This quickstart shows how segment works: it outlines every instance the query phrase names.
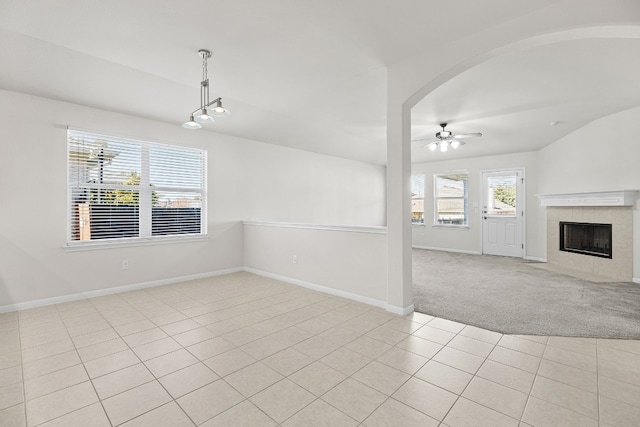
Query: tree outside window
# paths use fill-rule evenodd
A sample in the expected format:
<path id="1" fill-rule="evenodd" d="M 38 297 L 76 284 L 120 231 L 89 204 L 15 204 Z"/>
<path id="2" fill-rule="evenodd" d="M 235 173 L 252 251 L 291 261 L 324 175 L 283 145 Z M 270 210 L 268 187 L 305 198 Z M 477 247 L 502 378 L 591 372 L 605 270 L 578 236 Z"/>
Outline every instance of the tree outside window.
<path id="1" fill-rule="evenodd" d="M 206 171 L 207 153 L 203 150 L 194 149 L 70 130 L 68 134 L 68 197 L 69 203 L 68 230 L 68 245 L 80 245 L 92 241 L 108 242 L 116 240 L 157 239 L 164 236 L 183 237 L 206 234 Z"/>

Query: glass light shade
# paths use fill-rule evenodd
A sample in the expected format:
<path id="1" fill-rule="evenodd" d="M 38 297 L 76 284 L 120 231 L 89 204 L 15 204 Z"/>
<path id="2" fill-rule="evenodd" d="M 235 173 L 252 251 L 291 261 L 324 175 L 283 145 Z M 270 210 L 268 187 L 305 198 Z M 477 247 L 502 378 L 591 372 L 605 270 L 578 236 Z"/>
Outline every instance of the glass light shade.
<path id="1" fill-rule="evenodd" d="M 208 114 L 207 110 L 206 109 L 202 109 L 200 114 L 195 117 L 196 122 L 201 123 L 211 123 L 215 122 L 214 118 Z"/>
<path id="2" fill-rule="evenodd" d="M 460 145 L 460 141 L 454 139 L 454 140 L 451 141 L 451 147 L 455 149 L 457 149 Z"/>
<path id="3" fill-rule="evenodd" d="M 434 142 L 430 144 L 429 143 L 428 148 L 431 150 L 429 151 L 434 151 L 438 148 L 438 144 L 435 142 Z"/>
<path id="4" fill-rule="evenodd" d="M 198 129 L 202 127 L 201 125 L 194 120 L 194 116 L 190 116 L 190 120 L 182 124 L 182 127 L 188 129 Z"/>
<path id="5" fill-rule="evenodd" d="M 456 142 L 456 146 L 453 145 L 453 141 L 452 144 L 451 144 L 453 148 L 458 148 L 464 145 L 465 145 L 465 141 L 459 140 L 453 140 Z"/>
<path id="6" fill-rule="evenodd" d="M 216 117 L 224 117 L 230 115 L 230 111 L 225 108 L 222 104 L 222 100 L 220 98 L 215 102 L 215 106 L 212 110 L 212 115 Z"/>
<path id="7" fill-rule="evenodd" d="M 212 109 L 212 114 L 216 117 L 225 117 L 230 115 L 230 111 L 224 107 L 220 105 L 218 105 Z"/>
<path id="8" fill-rule="evenodd" d="M 440 151 L 442 152 L 446 152 L 448 149 L 448 145 L 449 147 L 448 141 L 441 141 L 440 144 Z"/>

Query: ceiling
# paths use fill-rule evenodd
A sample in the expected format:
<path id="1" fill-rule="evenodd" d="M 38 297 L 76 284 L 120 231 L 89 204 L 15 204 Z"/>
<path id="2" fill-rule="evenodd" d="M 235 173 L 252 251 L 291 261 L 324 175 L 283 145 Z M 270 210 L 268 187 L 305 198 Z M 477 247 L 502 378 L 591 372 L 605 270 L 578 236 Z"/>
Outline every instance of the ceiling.
<path id="1" fill-rule="evenodd" d="M 473 41 L 474 35 L 557 4 L 561 0 L 428 0 L 405 0 L 394 2 L 383 0 L 300 0 L 242 1 L 194 0 L 180 3 L 168 0 L 105 1 L 101 0 L 0 0 L 0 88 L 31 94 L 180 125 L 198 105 L 202 63 L 196 51 L 205 47 L 214 53 L 209 65 L 212 98 L 220 95 L 233 115 L 197 132 L 212 131 L 377 164 L 386 164 L 386 120 L 387 70 L 392 65 L 458 41 Z M 484 137 L 472 140 L 455 152 L 433 153 L 414 142 L 413 161 L 426 161 L 536 150 L 596 118 L 640 104 L 640 86 L 635 81 L 640 74 L 639 41 L 592 39 L 559 43 L 501 56 L 483 63 L 451 79 L 424 98 L 412 111 L 412 138 L 431 137 L 444 120 L 455 133 L 482 132 Z M 549 126 L 550 121 L 560 121 L 558 126 Z"/>
<path id="2" fill-rule="evenodd" d="M 500 57 L 483 63 L 451 79 L 426 96 L 412 109 L 412 139 L 432 138 L 440 128 L 437 123 L 448 122 L 447 130 L 460 134 L 474 132 L 483 132 L 483 137 L 465 139 L 466 146 L 442 153 L 424 148 L 425 142 L 412 142 L 412 161 L 417 162 L 495 155 L 538 150 L 595 119 L 640 105 L 640 54 L 640 39 L 589 39 L 571 41 L 533 48 Z"/>

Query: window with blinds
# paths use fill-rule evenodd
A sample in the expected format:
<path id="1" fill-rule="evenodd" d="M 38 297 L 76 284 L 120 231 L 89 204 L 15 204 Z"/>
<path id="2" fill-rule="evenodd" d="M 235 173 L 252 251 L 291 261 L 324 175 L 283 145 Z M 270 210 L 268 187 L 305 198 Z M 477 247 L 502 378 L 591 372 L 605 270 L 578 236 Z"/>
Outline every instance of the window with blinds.
<path id="1" fill-rule="evenodd" d="M 412 216 L 412 224 L 416 225 L 420 225 L 424 224 L 424 206 L 425 174 L 412 174 L 411 179 L 411 194 Z"/>
<path id="2" fill-rule="evenodd" d="M 197 236 L 206 234 L 206 188 L 207 152 L 201 150 L 96 134 L 73 130 L 68 130 L 68 241 L 70 245 L 81 245 L 87 242 L 102 243 L 160 239 L 164 237 Z"/>
<path id="3" fill-rule="evenodd" d="M 455 172 L 455 173 L 434 174 L 434 225 L 463 226 L 468 225 L 468 172 Z"/>

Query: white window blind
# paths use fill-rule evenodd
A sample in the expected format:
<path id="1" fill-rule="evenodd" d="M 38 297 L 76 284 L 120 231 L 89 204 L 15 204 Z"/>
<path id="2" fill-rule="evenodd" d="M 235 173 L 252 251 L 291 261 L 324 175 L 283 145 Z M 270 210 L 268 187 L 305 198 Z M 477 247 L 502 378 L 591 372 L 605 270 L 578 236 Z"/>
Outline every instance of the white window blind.
<path id="1" fill-rule="evenodd" d="M 454 173 L 436 174 L 434 177 L 434 224 L 439 225 L 464 226 L 468 224 L 468 172 L 452 172 Z"/>
<path id="2" fill-rule="evenodd" d="M 206 174 L 207 152 L 201 150 L 96 134 L 69 129 L 68 134 L 68 243 L 79 245 L 88 242 L 122 242 L 123 240 L 158 239 L 167 237 L 206 235 Z"/>

